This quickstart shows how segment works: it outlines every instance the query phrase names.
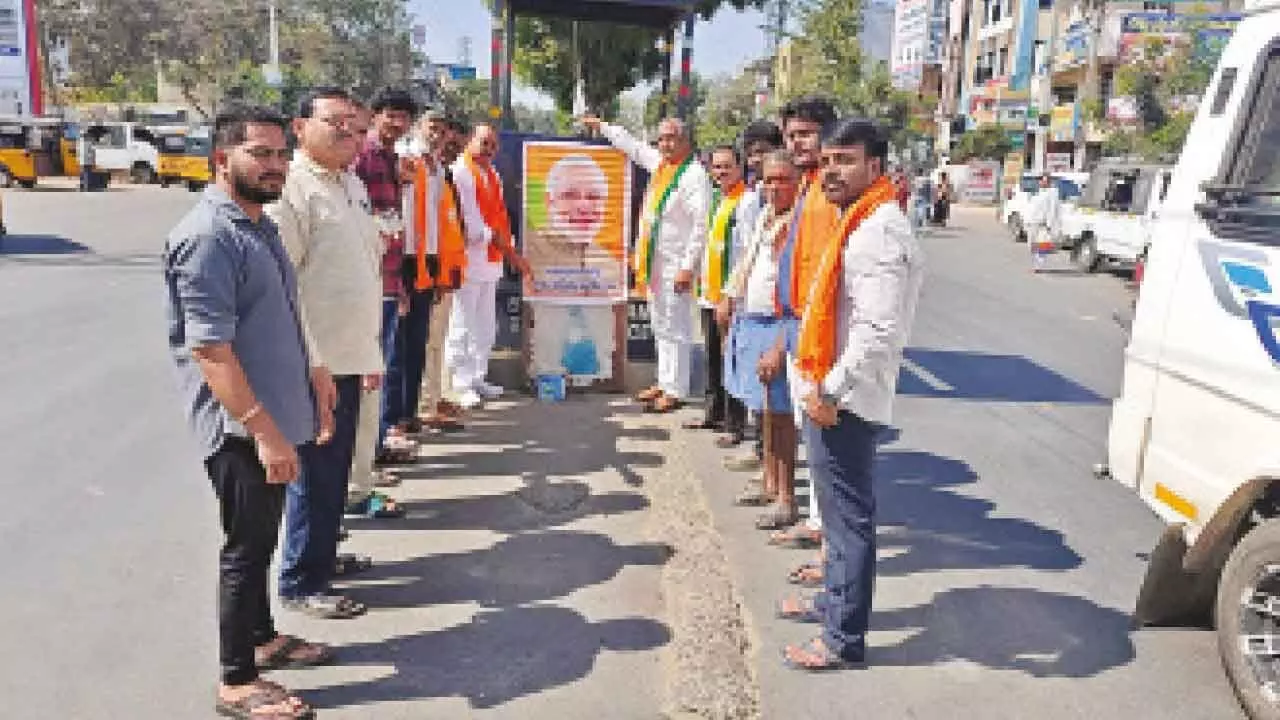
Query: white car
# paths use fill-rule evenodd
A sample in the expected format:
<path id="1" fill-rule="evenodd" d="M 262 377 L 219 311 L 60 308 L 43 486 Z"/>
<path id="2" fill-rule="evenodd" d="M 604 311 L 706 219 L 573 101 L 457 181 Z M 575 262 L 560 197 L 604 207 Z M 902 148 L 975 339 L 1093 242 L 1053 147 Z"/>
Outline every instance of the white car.
<path id="1" fill-rule="evenodd" d="M 1107 264 L 1133 265 L 1151 238 L 1150 227 L 1157 217 L 1169 188 L 1171 168 L 1159 166 L 1104 162 L 1095 169 L 1089 181 L 1087 190 L 1079 201 L 1063 205 L 1061 231 L 1064 245 L 1072 249 L 1072 257 L 1078 268 L 1085 272 L 1093 272 Z"/>
<path id="2" fill-rule="evenodd" d="M 1141 497 L 1168 524 L 1153 553 L 1135 608 L 1135 625 L 1208 624 L 1216 629 L 1218 654 L 1245 712 L 1255 720 L 1280 718 L 1280 206 L 1280 0 L 1249 0 L 1204 94 L 1169 183 L 1167 200 L 1152 221 L 1153 234 L 1125 357 L 1122 392 L 1113 405 L 1105 472 Z"/>
<path id="3" fill-rule="evenodd" d="M 1024 226 L 1027 212 L 1031 199 L 1039 190 L 1041 174 L 1035 173 L 1025 173 L 1020 177 L 1018 187 L 1007 187 L 1000 213 L 1000 221 L 1008 227 L 1015 242 L 1027 242 Z M 1052 177 L 1057 184 L 1065 213 L 1066 203 L 1073 201 L 1083 193 L 1089 176 L 1084 173 L 1051 173 Z"/>

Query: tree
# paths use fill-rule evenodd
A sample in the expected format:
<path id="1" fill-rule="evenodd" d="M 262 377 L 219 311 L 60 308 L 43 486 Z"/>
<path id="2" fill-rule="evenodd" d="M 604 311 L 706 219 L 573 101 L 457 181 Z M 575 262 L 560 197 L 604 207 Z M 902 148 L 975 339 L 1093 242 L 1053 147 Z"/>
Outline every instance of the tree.
<path id="1" fill-rule="evenodd" d="M 800 14 L 800 32 L 793 40 L 793 51 L 799 60 L 800 71 L 794 83 L 790 84 L 787 96 L 779 99 L 784 102 L 799 95 L 819 94 L 831 97 L 842 113 L 872 114 L 888 101 L 893 91 L 888 69 L 879 64 L 868 63 L 858 39 L 863 29 L 862 0 L 814 0 L 803 7 Z"/>
<path id="2" fill-rule="evenodd" d="M 558 109 L 567 112 L 572 111 L 576 79 L 581 75 L 588 107 L 611 116 L 617 115 L 617 95 L 645 80 L 658 76 L 663 68 L 663 57 L 656 47 L 662 30 L 594 21 L 589 22 L 550 17 L 522 17 L 517 20 L 514 47 L 514 72 L 522 82 L 542 90 L 552 97 Z M 709 17 L 724 5 L 740 10 L 750 7 L 762 7 L 766 0 L 700 0 L 698 7 L 704 17 Z"/>
<path id="3" fill-rule="evenodd" d="M 954 159 L 961 162 L 972 159 L 1002 160 L 1013 148 L 1012 141 L 1007 130 L 999 124 L 988 124 L 962 134 L 954 150 Z"/>

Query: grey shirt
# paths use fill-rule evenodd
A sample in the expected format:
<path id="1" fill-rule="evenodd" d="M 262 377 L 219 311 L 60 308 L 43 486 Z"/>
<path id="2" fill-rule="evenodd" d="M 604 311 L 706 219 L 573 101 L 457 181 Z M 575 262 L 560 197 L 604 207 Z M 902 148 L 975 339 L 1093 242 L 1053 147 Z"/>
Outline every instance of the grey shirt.
<path id="1" fill-rule="evenodd" d="M 234 421 L 214 397 L 191 353 L 195 347 L 230 343 L 258 400 L 289 441 L 299 445 L 313 440 L 319 427 L 309 379 L 309 365 L 298 315 L 296 279 L 274 223 L 265 216 L 255 223 L 222 189 L 211 185 L 193 209 L 181 220 L 168 237 L 163 256 L 170 347 L 189 421 L 208 457 L 218 450 L 228 435 L 247 436 L 245 429 Z"/>

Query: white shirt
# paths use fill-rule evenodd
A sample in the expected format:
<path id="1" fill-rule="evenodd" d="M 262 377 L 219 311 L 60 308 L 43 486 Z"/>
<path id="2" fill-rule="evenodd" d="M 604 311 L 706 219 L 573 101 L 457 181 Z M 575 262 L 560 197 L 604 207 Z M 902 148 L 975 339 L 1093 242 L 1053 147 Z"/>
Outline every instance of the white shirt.
<path id="1" fill-rule="evenodd" d="M 849 236 L 843 255 L 843 272 L 837 304 L 837 361 L 821 384 L 821 395 L 835 401 L 839 407 L 873 423 L 890 424 L 892 417 L 892 407 L 903 351 L 910 334 L 923 275 L 923 258 L 909 222 L 894 202 L 880 207 Z M 801 379 L 798 398 L 803 399 L 813 387 Z"/>
<path id="2" fill-rule="evenodd" d="M 1052 184 L 1047 188 L 1040 188 L 1036 194 L 1030 199 L 1027 210 L 1027 218 L 1026 223 L 1028 227 L 1043 226 L 1054 232 L 1058 229 L 1060 221 L 1060 202 L 1058 188 Z"/>
<path id="3" fill-rule="evenodd" d="M 709 176 L 701 164 L 694 159 L 683 173 L 676 187 L 666 203 L 653 259 L 656 273 L 660 271 L 666 288 L 678 271 L 697 271 L 707 238 L 711 187 Z M 636 163 L 652 174 L 663 161 L 658 150 L 635 139 L 624 127 L 601 122 L 601 132 L 608 141 L 626 153 Z M 649 217 L 641 217 L 641 227 L 649 226 Z M 646 213 L 650 204 L 647 196 L 643 205 Z"/>
<path id="4" fill-rule="evenodd" d="M 464 157 L 460 156 L 452 167 L 452 174 L 458 191 L 463 219 L 466 229 L 467 269 L 464 282 L 471 280 L 492 282 L 501 279 L 503 275 L 503 261 L 491 262 L 488 258 L 488 247 L 494 236 L 494 230 L 486 225 L 478 205 L 476 194 L 476 179 L 467 165 Z"/>
<path id="5" fill-rule="evenodd" d="M 438 255 L 438 240 L 439 226 L 435 213 L 439 206 L 440 194 L 446 183 L 444 168 L 436 163 L 428 173 L 429 179 L 427 193 L 425 200 L 425 218 L 426 240 L 425 253 L 429 255 Z M 413 182 L 406 184 L 402 192 L 402 217 L 404 221 L 405 257 L 416 256 L 418 237 L 417 236 L 415 199 L 417 191 Z"/>
<path id="6" fill-rule="evenodd" d="M 323 168 L 299 151 L 290 165 L 281 199 L 266 207 L 266 213 L 277 223 L 285 250 L 296 270 L 301 324 L 313 365 L 325 365 L 335 375 L 364 375 L 384 372 L 384 363 L 380 338 L 382 315 L 381 260 L 384 248 L 371 212 L 371 205 L 364 183 L 350 171 L 333 172 Z"/>

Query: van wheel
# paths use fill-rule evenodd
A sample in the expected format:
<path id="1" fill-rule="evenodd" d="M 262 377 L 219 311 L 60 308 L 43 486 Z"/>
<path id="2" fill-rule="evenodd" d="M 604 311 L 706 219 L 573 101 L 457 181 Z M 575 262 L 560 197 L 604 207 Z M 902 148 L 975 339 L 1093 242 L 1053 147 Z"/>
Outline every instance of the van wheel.
<path id="1" fill-rule="evenodd" d="M 1092 235 L 1086 235 L 1075 243 L 1072 253 L 1072 260 L 1078 270 L 1084 273 L 1095 273 L 1101 264 L 1101 258 L 1098 252 L 1096 240 Z"/>
<path id="2" fill-rule="evenodd" d="M 1027 242 L 1027 237 L 1020 213 L 1015 212 L 1010 215 L 1008 222 L 1013 241 L 1016 242 Z"/>
<path id="3" fill-rule="evenodd" d="M 34 178 L 30 180 L 18 180 L 16 181 L 19 186 L 24 189 L 32 189 L 36 186 L 37 182 Z"/>
<path id="4" fill-rule="evenodd" d="M 1249 717 L 1255 720 L 1280 720 L 1280 520 L 1273 519 L 1256 526 L 1233 549 L 1223 570 L 1215 606 L 1215 621 L 1220 656 L 1228 677 Z"/>

